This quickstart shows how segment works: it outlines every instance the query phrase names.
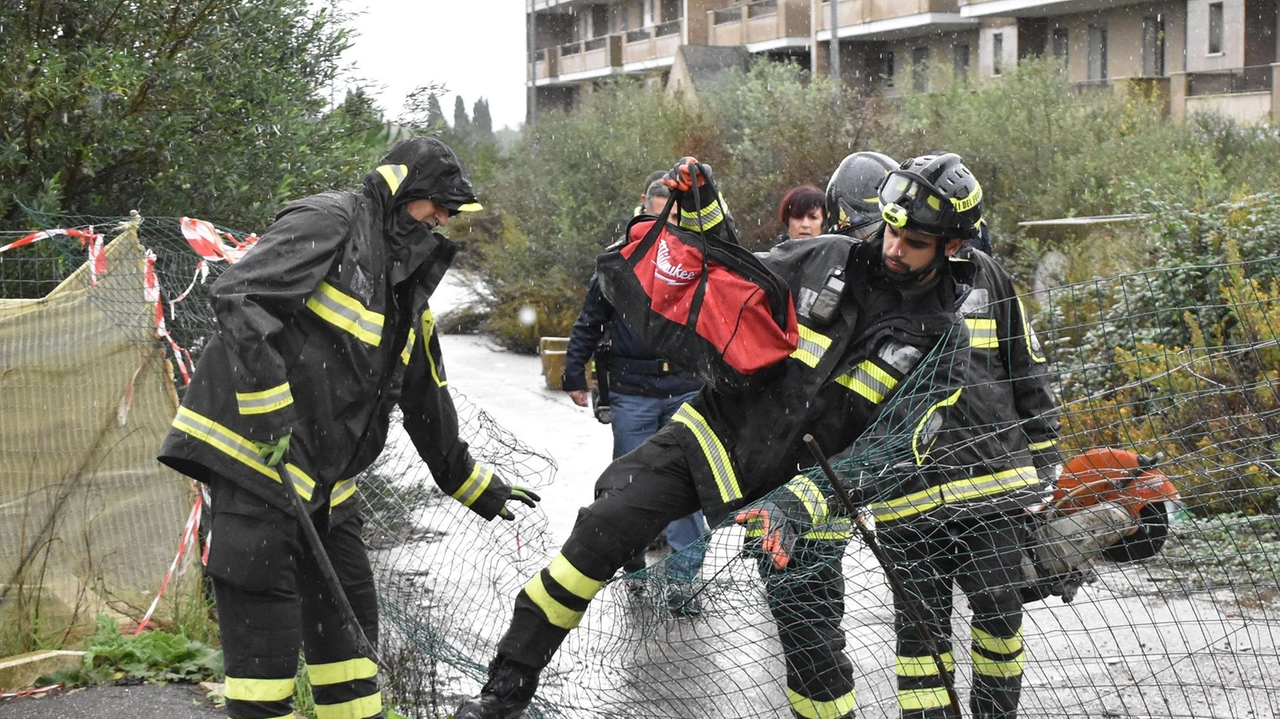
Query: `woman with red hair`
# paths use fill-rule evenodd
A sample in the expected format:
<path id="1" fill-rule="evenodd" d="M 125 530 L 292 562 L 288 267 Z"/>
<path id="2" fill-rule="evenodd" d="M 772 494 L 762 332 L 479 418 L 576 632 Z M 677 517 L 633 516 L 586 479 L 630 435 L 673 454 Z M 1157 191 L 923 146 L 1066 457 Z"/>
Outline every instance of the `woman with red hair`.
<path id="1" fill-rule="evenodd" d="M 777 243 L 790 239 L 803 239 L 821 235 L 825 224 L 825 192 L 812 185 L 806 184 L 792 188 L 783 198 L 779 207 L 779 220 L 785 231 L 777 239 Z"/>

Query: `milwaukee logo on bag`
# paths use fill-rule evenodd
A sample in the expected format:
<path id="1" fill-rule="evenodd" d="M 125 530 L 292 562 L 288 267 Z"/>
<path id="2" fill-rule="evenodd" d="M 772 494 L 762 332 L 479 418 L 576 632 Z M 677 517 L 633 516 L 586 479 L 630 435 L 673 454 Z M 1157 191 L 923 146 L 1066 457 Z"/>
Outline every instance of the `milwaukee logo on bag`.
<path id="1" fill-rule="evenodd" d="M 712 235 L 682 230 L 650 216 L 638 216 L 629 224 L 624 243 L 598 256 L 597 273 L 602 291 L 622 318 L 650 348 L 696 374 L 705 384 L 720 391 L 742 391 L 750 388 L 765 369 L 778 364 L 795 350 L 798 340 L 797 322 L 790 290 L 785 283 L 744 247 Z"/>

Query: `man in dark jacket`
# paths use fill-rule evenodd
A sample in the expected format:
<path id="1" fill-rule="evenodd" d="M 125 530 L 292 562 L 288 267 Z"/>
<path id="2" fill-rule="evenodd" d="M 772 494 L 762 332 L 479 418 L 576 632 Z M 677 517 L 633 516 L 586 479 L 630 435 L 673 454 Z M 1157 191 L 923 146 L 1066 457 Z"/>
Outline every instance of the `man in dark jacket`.
<path id="1" fill-rule="evenodd" d="M 462 164 L 451 149 L 436 139 L 420 138 L 398 142 L 365 178 L 362 193 L 326 192 L 289 204 L 241 261 L 231 266 L 212 287 L 212 306 L 218 322 L 158 459 L 211 488 L 213 521 L 207 570 L 216 594 L 226 674 L 226 706 L 231 717 L 250 719 L 290 716 L 299 647 L 303 648 L 318 712 L 355 718 L 383 716 L 376 667 L 348 634 L 299 522 L 313 522 L 370 645 L 377 644 L 377 604 L 371 567 L 361 536 L 362 523 L 355 479 L 383 450 L 393 407 L 400 405 L 405 429 L 441 489 L 484 518 L 513 518 L 508 499 L 535 506 L 537 495 L 509 484 L 472 458 L 458 434 L 457 415 L 449 392 L 429 299 L 454 257 L 455 245 L 432 230 L 459 212 L 480 210 Z M 298 516 L 291 492 L 301 498 L 309 517 Z"/>
<path id="2" fill-rule="evenodd" d="M 617 459 L 636 448 L 668 422 L 679 408 L 697 394 L 702 384 L 691 372 L 683 370 L 644 344 L 603 295 L 594 274 L 589 284 L 583 307 L 570 335 L 561 387 L 579 407 L 589 403 L 585 366 L 590 357 L 596 356 L 597 376 L 605 385 L 611 411 L 610 424 L 614 435 L 613 458 Z M 705 545 L 697 541 L 708 529 L 701 510 L 668 523 L 665 534 L 674 556 L 669 559 L 665 578 L 668 582 L 666 601 L 670 610 L 677 615 L 688 616 L 700 613 L 700 605 L 691 588 L 705 557 Z M 657 179 L 646 188 L 642 206 L 643 214 L 658 215 L 670 196 L 670 190 Z M 645 569 L 644 551 L 623 565 L 623 570 L 630 573 Z M 606 331 L 610 334 L 607 358 L 602 358 L 598 349 Z M 595 498 L 621 487 L 596 485 Z"/>
<path id="3" fill-rule="evenodd" d="M 886 446 L 927 449 L 958 394 L 967 363 L 967 342 L 954 323 L 955 289 L 945 262 L 933 263 L 956 249 L 949 240 L 927 243 L 927 272 L 900 281 L 902 259 L 885 254 L 880 242 L 855 243 L 846 237 L 825 236 L 798 243 L 782 243 L 765 261 L 791 287 L 801 337 L 797 349 L 751 392 L 730 394 L 705 389 L 677 412 L 672 421 L 635 451 L 613 462 L 599 481 L 608 483 L 615 476 L 631 478 L 623 489 L 581 510 L 571 536 L 549 566 L 533 577 L 517 596 L 512 623 L 500 644 L 481 694 L 465 702 L 455 715 L 456 719 L 515 719 L 532 700 L 540 673 L 571 629 L 578 625 L 590 601 L 623 562 L 645 546 L 667 522 L 701 507 L 713 524 L 766 496 L 795 476 L 796 467 L 812 464 L 801 436 L 810 432 L 825 449 L 844 448 L 870 428 L 902 435 L 880 438 Z M 689 159 L 672 171 L 670 182 L 679 193 L 682 228 L 726 233 L 730 224 L 705 167 Z M 851 695 L 831 704 L 792 706 L 804 716 L 835 716 L 852 710 Z M 868 482 L 857 499 L 866 502 L 881 490 Z M 694 197 L 710 198 L 705 207 L 697 207 Z M 641 223 L 632 229 L 641 233 L 649 228 Z"/>

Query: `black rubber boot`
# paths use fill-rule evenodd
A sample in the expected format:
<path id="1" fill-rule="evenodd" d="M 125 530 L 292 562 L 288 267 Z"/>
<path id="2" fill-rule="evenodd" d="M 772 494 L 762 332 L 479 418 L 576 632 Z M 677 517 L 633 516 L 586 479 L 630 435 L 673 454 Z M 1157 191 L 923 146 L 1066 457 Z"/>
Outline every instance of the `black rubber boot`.
<path id="1" fill-rule="evenodd" d="M 523 664 L 498 656 L 491 662 L 489 679 L 483 686 L 480 694 L 465 701 L 454 714 L 454 719 L 519 719 L 532 700 L 538 683 L 538 670 Z"/>

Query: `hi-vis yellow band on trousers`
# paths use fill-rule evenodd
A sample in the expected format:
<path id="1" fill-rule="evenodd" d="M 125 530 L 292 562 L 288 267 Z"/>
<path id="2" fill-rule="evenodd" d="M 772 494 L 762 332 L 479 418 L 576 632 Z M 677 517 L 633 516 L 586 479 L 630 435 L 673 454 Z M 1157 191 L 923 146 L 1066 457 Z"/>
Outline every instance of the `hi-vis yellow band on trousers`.
<path id="1" fill-rule="evenodd" d="M 742 493 L 729 454 L 719 439 L 703 417 L 687 403 L 680 407 L 671 419 L 688 428 L 698 442 L 709 465 L 713 476 L 719 490 L 722 501 L 728 503 L 742 498 Z"/>

